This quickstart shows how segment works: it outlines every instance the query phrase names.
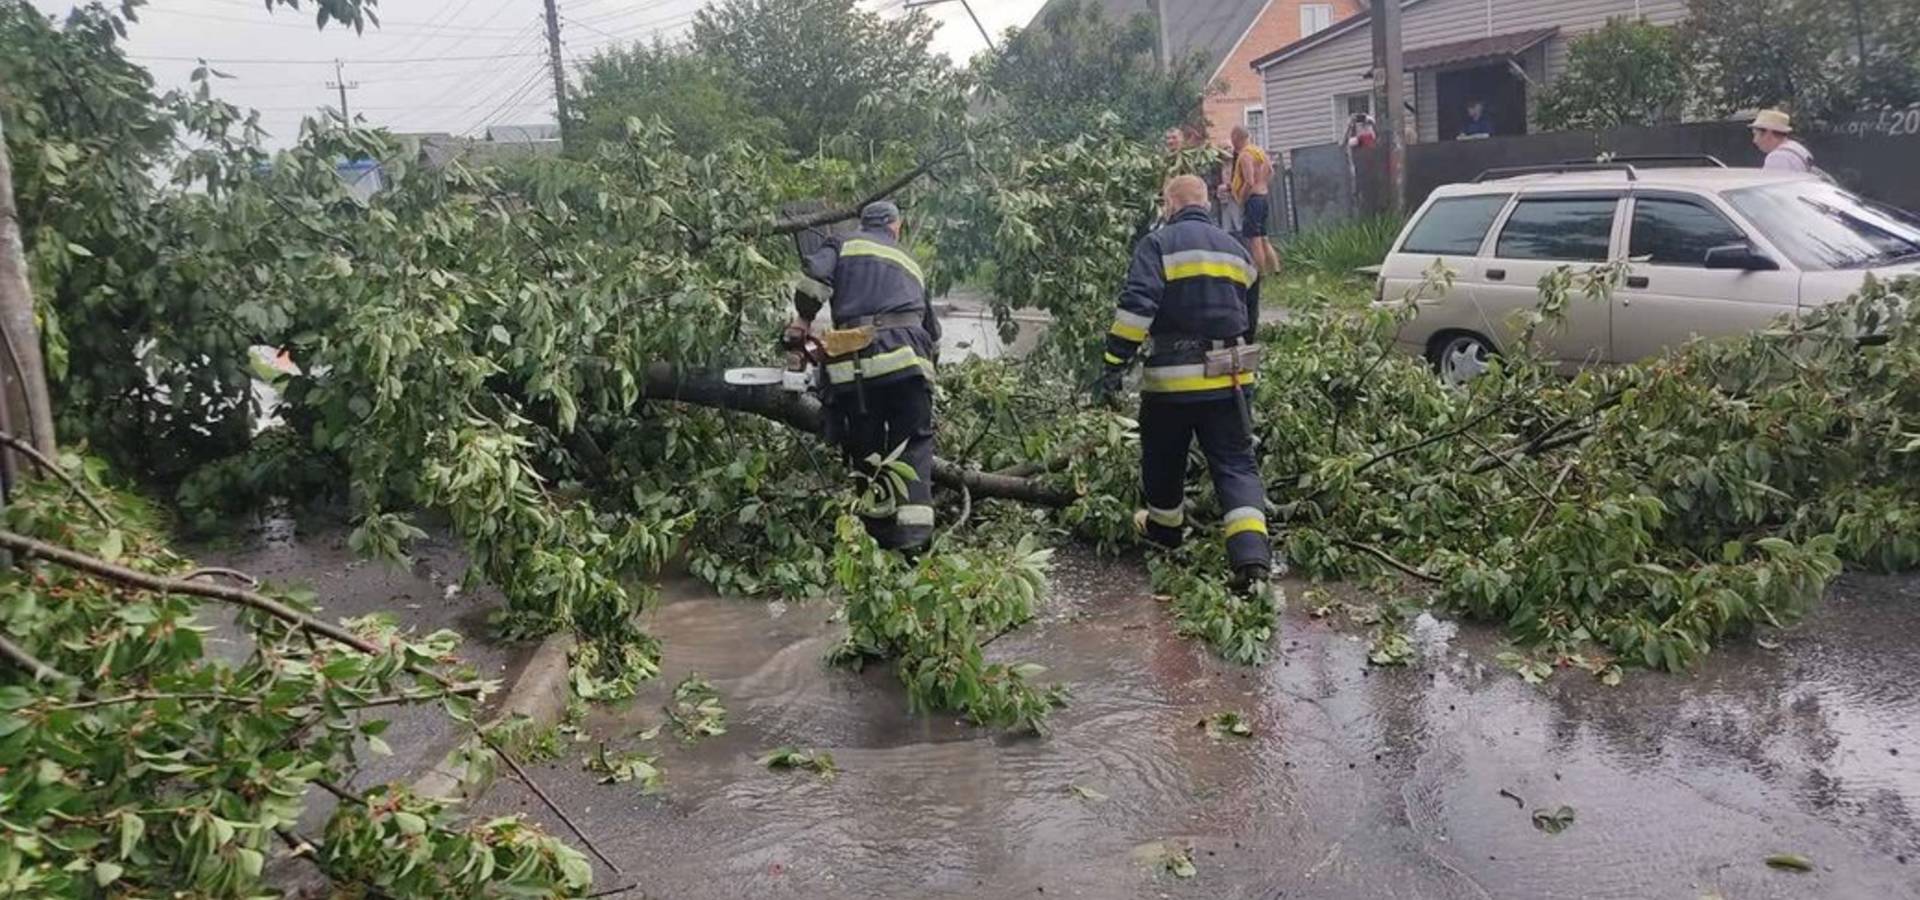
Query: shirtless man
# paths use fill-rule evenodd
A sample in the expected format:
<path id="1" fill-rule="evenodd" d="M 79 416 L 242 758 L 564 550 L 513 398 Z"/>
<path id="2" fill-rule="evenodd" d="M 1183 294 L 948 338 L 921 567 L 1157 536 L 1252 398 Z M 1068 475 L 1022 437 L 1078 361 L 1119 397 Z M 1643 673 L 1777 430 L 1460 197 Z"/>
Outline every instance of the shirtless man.
<path id="1" fill-rule="evenodd" d="M 1235 126 L 1230 135 L 1235 155 L 1229 187 L 1230 194 L 1243 211 L 1243 227 L 1240 234 L 1260 272 L 1267 275 L 1279 269 L 1277 252 L 1266 238 L 1269 213 L 1269 190 L 1274 165 L 1262 149 L 1251 143 L 1249 133 L 1244 126 Z"/>

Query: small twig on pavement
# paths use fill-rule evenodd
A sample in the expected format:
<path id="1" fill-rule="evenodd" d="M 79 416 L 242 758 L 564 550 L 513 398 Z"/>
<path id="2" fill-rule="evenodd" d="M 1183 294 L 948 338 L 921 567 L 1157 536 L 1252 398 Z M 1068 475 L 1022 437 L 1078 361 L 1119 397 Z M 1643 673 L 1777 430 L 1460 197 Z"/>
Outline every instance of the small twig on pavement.
<path id="1" fill-rule="evenodd" d="M 229 568 L 213 566 L 207 566 L 193 570 L 181 576 L 183 580 L 191 580 L 216 576 L 225 577 L 244 584 L 250 588 L 257 588 L 260 583 L 257 579 L 243 572 Z"/>

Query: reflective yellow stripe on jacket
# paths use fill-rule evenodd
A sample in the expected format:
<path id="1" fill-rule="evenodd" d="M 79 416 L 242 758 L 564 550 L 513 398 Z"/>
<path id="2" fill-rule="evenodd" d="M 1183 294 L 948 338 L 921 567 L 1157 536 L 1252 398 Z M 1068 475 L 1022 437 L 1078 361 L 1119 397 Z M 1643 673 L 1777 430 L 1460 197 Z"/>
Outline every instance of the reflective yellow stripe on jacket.
<path id="1" fill-rule="evenodd" d="M 1205 375 L 1205 366 L 1200 364 L 1185 365 L 1151 366 L 1144 367 L 1141 391 L 1147 393 L 1179 393 L 1229 389 L 1235 386 L 1235 376 L 1230 375 L 1209 377 Z M 1248 372 L 1238 376 L 1238 384 L 1251 385 L 1255 380 L 1254 373 Z"/>
<path id="2" fill-rule="evenodd" d="M 1151 317 L 1120 309 L 1116 314 L 1116 318 L 1110 330 L 1110 335 L 1136 343 L 1144 342 L 1153 321 Z"/>
<path id="3" fill-rule="evenodd" d="M 859 374 L 867 378 L 876 378 L 891 374 L 917 365 L 925 377 L 931 380 L 936 376 L 933 364 L 919 356 L 912 346 L 902 346 L 895 349 L 857 360 L 847 360 L 829 363 L 827 370 L 830 381 L 835 384 L 850 384 L 856 381 L 856 361 L 860 367 Z"/>
<path id="4" fill-rule="evenodd" d="M 897 248 L 866 240 L 850 239 L 843 244 L 840 252 L 843 257 L 868 256 L 884 259 L 901 267 L 918 282 L 924 284 L 924 276 L 919 266 L 908 254 Z"/>
<path id="5" fill-rule="evenodd" d="M 1257 278 L 1257 273 L 1249 263 L 1235 254 L 1203 250 L 1190 250 L 1163 255 L 1164 277 L 1167 282 L 1200 277 L 1215 277 L 1232 281 L 1244 287 L 1250 287 Z"/>

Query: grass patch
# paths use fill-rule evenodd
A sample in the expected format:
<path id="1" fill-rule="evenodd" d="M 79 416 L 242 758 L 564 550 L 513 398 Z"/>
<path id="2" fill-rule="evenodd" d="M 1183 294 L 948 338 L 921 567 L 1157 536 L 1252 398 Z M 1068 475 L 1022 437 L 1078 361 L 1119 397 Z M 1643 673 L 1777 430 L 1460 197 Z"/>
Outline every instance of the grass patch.
<path id="1" fill-rule="evenodd" d="M 1355 271 L 1361 267 L 1377 265 L 1383 261 L 1405 221 L 1397 216 L 1373 216 L 1333 227 L 1315 230 L 1296 236 L 1278 247 L 1284 268 L 1289 271 L 1361 278 Z"/>

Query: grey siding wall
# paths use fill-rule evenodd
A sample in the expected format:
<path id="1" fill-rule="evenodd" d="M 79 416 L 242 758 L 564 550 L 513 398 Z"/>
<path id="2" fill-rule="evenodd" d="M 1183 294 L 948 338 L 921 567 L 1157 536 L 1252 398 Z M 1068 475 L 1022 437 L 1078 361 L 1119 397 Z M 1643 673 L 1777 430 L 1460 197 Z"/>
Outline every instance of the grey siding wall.
<path id="1" fill-rule="evenodd" d="M 1685 0 L 1423 0 L 1403 12 L 1403 44 L 1411 49 L 1502 33 L 1557 26 L 1561 32 L 1523 62 L 1541 85 L 1564 72 L 1570 39 L 1601 26 L 1611 17 L 1643 17 L 1656 24 L 1669 24 L 1686 18 Z M 1371 39 L 1369 29 L 1362 26 L 1264 70 L 1267 147 L 1284 150 L 1333 140 L 1333 97 L 1370 89 Z M 1409 72 L 1406 90 L 1416 107 L 1421 141 L 1436 140 L 1434 79 Z"/>

